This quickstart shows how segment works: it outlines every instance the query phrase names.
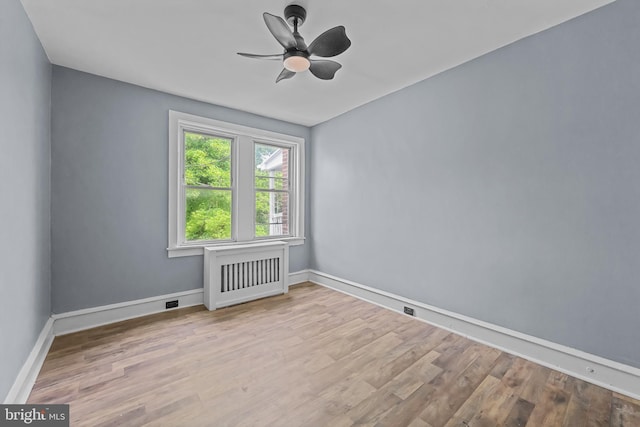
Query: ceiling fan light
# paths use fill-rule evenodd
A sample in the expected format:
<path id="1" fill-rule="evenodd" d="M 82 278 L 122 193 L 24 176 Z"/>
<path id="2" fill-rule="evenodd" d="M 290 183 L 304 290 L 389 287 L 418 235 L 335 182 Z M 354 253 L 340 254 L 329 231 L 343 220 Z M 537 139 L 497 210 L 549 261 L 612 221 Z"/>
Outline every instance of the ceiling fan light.
<path id="1" fill-rule="evenodd" d="M 306 57 L 302 56 L 290 56 L 284 59 L 284 67 L 288 70 L 294 72 L 299 72 L 306 71 L 310 66 L 310 61 Z"/>

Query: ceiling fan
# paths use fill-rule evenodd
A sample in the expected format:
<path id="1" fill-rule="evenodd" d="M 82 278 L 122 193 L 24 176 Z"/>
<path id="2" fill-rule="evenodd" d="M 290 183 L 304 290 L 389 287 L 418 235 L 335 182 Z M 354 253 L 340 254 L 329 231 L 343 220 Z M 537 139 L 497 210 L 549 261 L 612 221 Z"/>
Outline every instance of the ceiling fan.
<path id="1" fill-rule="evenodd" d="M 310 56 L 331 57 L 341 54 L 349 48 L 352 43 L 346 35 L 345 26 L 338 26 L 330 29 L 321 34 L 308 47 L 298 31 L 298 27 L 302 25 L 306 18 L 306 11 L 302 6 L 291 4 L 285 8 L 284 13 L 286 21 L 280 17 L 264 12 L 263 17 L 270 32 L 285 49 L 283 54 L 260 55 L 245 53 L 237 53 L 242 56 L 255 59 L 274 60 L 282 61 L 284 68 L 278 76 L 276 82 L 293 77 L 296 73 L 308 70 L 315 76 L 323 80 L 331 80 L 342 65 L 337 62 L 330 60 L 314 59 Z M 293 32 L 289 27 L 293 27 Z"/>

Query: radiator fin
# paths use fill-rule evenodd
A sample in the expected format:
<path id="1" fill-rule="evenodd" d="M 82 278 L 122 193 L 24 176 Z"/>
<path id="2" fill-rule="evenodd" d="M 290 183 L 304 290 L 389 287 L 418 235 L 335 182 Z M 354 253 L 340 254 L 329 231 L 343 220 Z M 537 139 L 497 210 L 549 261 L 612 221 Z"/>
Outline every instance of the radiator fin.
<path id="1" fill-rule="evenodd" d="M 260 259 L 244 262 L 240 262 L 220 265 L 220 292 L 223 293 L 258 286 L 269 284 L 280 281 L 281 269 L 280 262 L 281 258 L 276 257 L 272 258 Z"/>

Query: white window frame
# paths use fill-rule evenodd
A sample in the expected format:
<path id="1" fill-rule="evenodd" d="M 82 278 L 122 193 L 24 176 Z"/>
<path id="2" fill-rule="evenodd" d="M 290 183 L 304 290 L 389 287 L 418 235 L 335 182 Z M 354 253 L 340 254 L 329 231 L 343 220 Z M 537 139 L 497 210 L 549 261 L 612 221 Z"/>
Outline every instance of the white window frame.
<path id="1" fill-rule="evenodd" d="M 204 247 L 262 242 L 268 240 L 288 241 L 290 245 L 299 245 L 304 243 L 304 195 L 305 187 L 304 176 L 305 142 L 304 138 L 263 130 L 170 110 L 169 119 L 168 245 L 167 249 L 169 258 L 175 257 L 203 255 Z M 184 163 L 184 131 L 224 137 L 232 140 L 232 185 L 232 240 L 188 242 L 185 237 L 185 214 L 183 189 Z M 289 236 L 255 237 L 255 223 L 254 156 L 256 143 L 290 148 L 289 167 L 290 192 L 289 209 Z"/>

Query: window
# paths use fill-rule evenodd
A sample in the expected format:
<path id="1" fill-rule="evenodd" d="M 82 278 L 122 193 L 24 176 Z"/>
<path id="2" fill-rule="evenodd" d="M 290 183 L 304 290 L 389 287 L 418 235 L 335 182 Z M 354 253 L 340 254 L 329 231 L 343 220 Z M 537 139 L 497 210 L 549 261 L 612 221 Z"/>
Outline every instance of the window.
<path id="1" fill-rule="evenodd" d="M 289 166 L 290 148 L 279 147 L 255 143 L 255 206 L 256 210 L 255 233 L 256 237 L 289 235 L 289 208 L 290 191 L 288 175 Z"/>
<path id="2" fill-rule="evenodd" d="M 202 254 L 205 246 L 224 245 L 270 239 L 287 240 L 292 244 L 302 244 L 304 239 L 304 170 L 304 139 L 218 121 L 177 112 L 169 111 L 169 257 L 196 255 Z"/>
<path id="3" fill-rule="evenodd" d="M 185 209 L 185 241 L 189 242 L 227 240 L 231 240 L 232 236 L 231 229 L 232 197 L 231 148 L 233 140 L 229 138 L 186 131 L 183 132 L 184 142 L 184 179 L 181 183 Z"/>

